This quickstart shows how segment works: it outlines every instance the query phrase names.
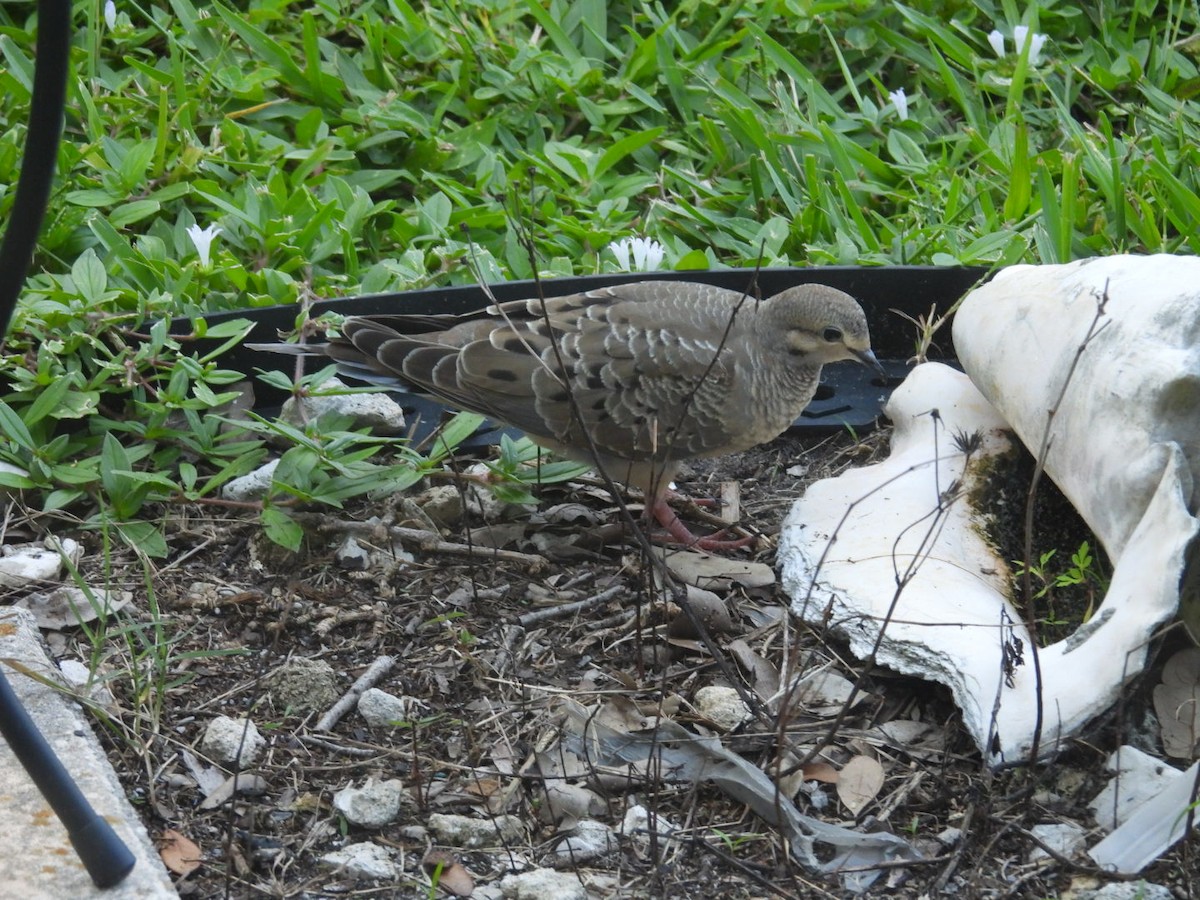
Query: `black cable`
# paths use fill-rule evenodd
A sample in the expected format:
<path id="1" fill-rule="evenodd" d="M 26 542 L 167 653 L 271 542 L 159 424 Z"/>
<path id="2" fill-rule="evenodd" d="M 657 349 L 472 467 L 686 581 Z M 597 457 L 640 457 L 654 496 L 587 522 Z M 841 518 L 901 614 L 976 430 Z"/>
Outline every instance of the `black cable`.
<path id="1" fill-rule="evenodd" d="M 0 331 L 6 332 L 35 250 L 56 169 L 58 145 L 63 121 L 69 54 L 71 11 L 70 0 L 39 0 L 35 69 L 25 150 L 9 222 L 0 251 Z"/>
<path id="2" fill-rule="evenodd" d="M 136 859 L 106 820 L 96 813 L 37 728 L 15 694 L 6 677 L 0 671 L 0 730 L 13 752 L 65 827 L 72 845 L 95 884 L 102 889 L 116 885 L 133 869 Z"/>

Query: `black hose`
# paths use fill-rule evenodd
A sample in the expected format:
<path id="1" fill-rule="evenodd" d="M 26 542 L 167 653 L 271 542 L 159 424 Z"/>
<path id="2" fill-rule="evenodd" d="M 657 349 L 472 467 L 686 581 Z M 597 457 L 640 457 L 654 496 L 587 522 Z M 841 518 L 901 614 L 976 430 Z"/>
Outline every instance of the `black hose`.
<path id="1" fill-rule="evenodd" d="M 0 671 L 0 733 L 65 827 L 72 845 L 95 884 L 102 888 L 114 886 L 126 877 L 135 864 L 135 857 L 117 835 L 111 825 L 94 810 L 34 724 L 4 675 Z"/>

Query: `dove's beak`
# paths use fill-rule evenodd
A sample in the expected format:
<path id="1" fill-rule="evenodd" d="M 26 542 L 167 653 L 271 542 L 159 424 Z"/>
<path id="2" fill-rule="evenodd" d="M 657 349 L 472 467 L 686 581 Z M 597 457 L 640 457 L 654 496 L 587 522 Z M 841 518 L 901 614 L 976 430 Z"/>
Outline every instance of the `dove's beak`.
<path id="1" fill-rule="evenodd" d="M 869 349 L 858 351 L 852 351 L 859 362 L 872 368 L 883 377 L 887 374 L 873 352 Z"/>

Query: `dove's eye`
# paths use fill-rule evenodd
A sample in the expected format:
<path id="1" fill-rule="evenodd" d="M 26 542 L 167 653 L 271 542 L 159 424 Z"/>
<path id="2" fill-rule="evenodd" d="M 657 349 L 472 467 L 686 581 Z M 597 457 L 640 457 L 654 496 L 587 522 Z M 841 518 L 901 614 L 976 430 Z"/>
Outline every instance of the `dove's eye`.
<path id="1" fill-rule="evenodd" d="M 835 327 L 826 327 L 822 333 L 822 338 L 827 342 L 831 343 L 841 341 L 843 338 L 843 334 L 841 330 Z"/>

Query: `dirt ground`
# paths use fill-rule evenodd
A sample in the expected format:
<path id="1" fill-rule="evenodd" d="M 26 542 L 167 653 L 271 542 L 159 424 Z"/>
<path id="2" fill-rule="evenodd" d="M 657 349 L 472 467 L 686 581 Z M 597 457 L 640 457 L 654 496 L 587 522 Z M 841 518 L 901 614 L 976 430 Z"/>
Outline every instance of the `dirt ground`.
<path id="1" fill-rule="evenodd" d="M 397 498 L 308 514 L 305 550 L 291 555 L 268 543 L 254 517 L 209 507 L 169 510 L 171 558 L 146 581 L 132 558 L 121 560 L 138 607 L 99 653 L 118 705 L 106 732 L 112 758 L 152 837 L 180 835 L 199 849 L 203 864 L 176 881 L 184 897 L 434 897 L 475 885 L 475 896 L 497 896 L 495 884 L 506 874 L 547 864 L 577 875 L 593 897 L 753 898 L 847 896 L 839 881 L 804 870 L 780 833 L 714 784 L 628 773 L 622 778 L 554 771 L 563 743 L 564 705 L 653 721 L 667 717 L 771 774 L 782 771 L 799 812 L 861 832 L 889 831 L 916 846 L 924 858 L 890 868 L 870 896 L 1059 897 L 1107 881 L 1086 859 L 1031 861 L 1033 825 L 1064 822 L 1095 829 L 1086 805 L 1104 783 L 1103 760 L 1124 741 L 1154 749 L 1148 696 L 1167 647 L 1122 703 L 1050 765 L 995 774 L 985 770 L 945 689 L 882 670 L 867 672 L 834 640 L 791 619 L 779 585 L 728 590 L 706 641 L 665 590 L 658 590 L 638 547 L 622 535 L 614 506 L 600 486 L 586 483 L 545 487 L 537 510 L 484 508 L 443 531 L 440 544 L 410 539 L 395 553 L 382 528 L 367 525 L 352 532 L 363 548 L 386 548 L 362 568 L 337 558 L 349 526 L 371 518 L 419 529 Z M 732 556 L 774 563 L 771 541 L 790 504 L 811 480 L 872 459 L 887 440 L 880 432 L 868 437 L 785 438 L 743 455 L 692 466 L 678 487 L 692 497 L 714 494 L 722 481 L 740 484 L 741 523 L 767 539 Z M 695 712 L 699 690 L 736 680 L 753 695 L 752 666 L 778 671 L 828 670 L 860 684 L 862 698 L 831 728 L 839 711 L 798 707 L 724 731 Z M 395 661 L 375 687 L 405 699 L 412 716 L 394 727 L 373 728 L 352 708 L 329 729 L 317 729 L 331 698 L 304 693 L 289 700 L 277 673 L 295 660 L 329 664 L 336 698 L 382 656 Z M 248 788 L 222 803 L 200 743 L 209 722 L 218 715 L 249 716 L 268 741 Z M 400 816 L 379 828 L 352 826 L 332 805 L 335 792 L 373 780 L 396 780 L 404 787 Z M 318 860 L 331 850 L 364 840 L 389 849 L 399 874 L 385 883 L 357 881 Z M 478 847 L 449 847 L 430 825 L 438 813 L 495 821 L 515 815 L 521 828 Z M 1200 882 L 1200 866 L 1187 842 L 1144 874 L 1186 898 Z M 559 843 L 581 817 L 612 827 L 609 849 L 589 859 L 564 858 Z M 883 781 L 849 808 L 836 782 L 849 761 L 864 757 L 877 763 Z M 676 829 L 668 836 L 618 830 L 635 805 Z M 586 787 L 584 811 L 558 808 L 556 786 Z M 96 647 L 80 634 L 59 646 L 92 659 Z M 486 546 L 502 543 L 504 559 Z"/>

